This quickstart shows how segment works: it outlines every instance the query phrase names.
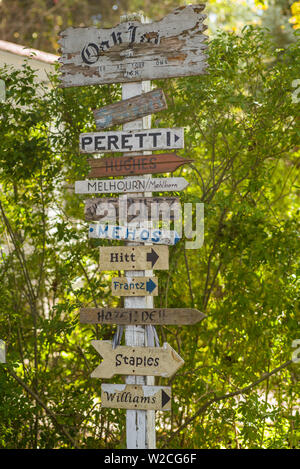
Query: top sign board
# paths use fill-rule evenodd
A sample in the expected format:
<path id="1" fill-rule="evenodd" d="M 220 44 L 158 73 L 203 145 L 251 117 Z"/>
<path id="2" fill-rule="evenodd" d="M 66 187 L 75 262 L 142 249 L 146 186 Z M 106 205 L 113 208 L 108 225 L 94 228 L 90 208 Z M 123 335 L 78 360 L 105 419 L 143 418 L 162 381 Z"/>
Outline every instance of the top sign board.
<path id="1" fill-rule="evenodd" d="M 207 58 L 205 52 L 207 47 L 205 43 L 206 37 L 202 32 L 207 28 L 203 23 L 206 17 L 202 12 L 206 5 L 201 4 L 179 7 L 159 21 L 151 23 L 141 23 L 137 21 L 131 21 L 120 24 L 110 29 L 99 29 L 94 27 L 84 28 L 69 28 L 60 33 L 61 57 L 62 87 L 66 87 L 112 83 L 130 82 L 182 76 L 200 75 L 204 73 L 207 66 Z"/>

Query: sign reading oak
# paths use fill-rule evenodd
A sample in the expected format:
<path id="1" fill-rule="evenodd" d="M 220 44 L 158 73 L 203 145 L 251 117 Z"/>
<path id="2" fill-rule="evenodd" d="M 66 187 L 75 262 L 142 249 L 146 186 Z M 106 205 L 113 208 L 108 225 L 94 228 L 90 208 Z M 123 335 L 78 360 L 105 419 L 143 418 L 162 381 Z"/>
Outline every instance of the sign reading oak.
<path id="1" fill-rule="evenodd" d="M 162 89 L 155 89 L 155 90 L 115 103 L 93 111 L 97 130 L 107 128 L 116 125 L 123 124 L 163 110 L 167 108 L 165 97 Z"/>
<path id="2" fill-rule="evenodd" d="M 121 277 L 112 279 L 111 287 L 111 291 L 113 296 L 158 296 L 158 279 L 155 277 L 139 277 L 133 278 Z"/>
<path id="3" fill-rule="evenodd" d="M 154 248 L 151 246 L 124 246 L 104 247 L 100 247 L 100 262 L 99 267 L 101 271 L 110 270 L 130 270 L 134 271 L 139 270 L 165 270 L 169 268 L 169 259 L 168 246 L 163 246 L 159 245 Z"/>
<path id="4" fill-rule="evenodd" d="M 59 60 L 62 64 L 61 69 L 61 75 L 62 86 L 66 87 L 147 80 L 183 76 L 199 75 L 205 73 L 207 65 L 207 59 L 204 51 L 208 47 L 205 43 L 206 37 L 203 32 L 207 27 L 202 23 L 207 16 L 202 14 L 205 4 L 184 6 L 176 9 L 161 20 L 156 22 L 142 24 L 136 21 L 124 22 L 110 29 L 98 29 L 94 27 L 84 28 L 69 28 L 60 33 L 60 42 L 62 55 Z"/>
<path id="5" fill-rule="evenodd" d="M 171 387 L 153 386 L 145 386 L 134 384 L 103 384 L 101 386 L 101 406 L 111 408 L 128 409 L 137 410 L 135 409 L 146 410 L 161 410 L 166 411 L 171 410 Z"/>
<path id="6" fill-rule="evenodd" d="M 82 308 L 80 311 L 80 322 L 86 324 L 107 324 L 130 325 L 145 325 L 149 324 L 154 325 L 192 325 L 201 321 L 206 317 L 203 313 L 196 309 L 184 308 L 156 308 L 158 309 L 144 308 L 129 309 L 121 308 Z"/>
<path id="7" fill-rule="evenodd" d="M 162 153 L 164 154 L 141 155 L 121 157 L 119 158 L 106 158 L 88 159 L 91 169 L 88 175 L 89 178 L 96 177 L 127 175 L 166 173 L 175 171 L 179 167 L 184 164 L 189 163 L 193 160 L 180 157 L 174 153 Z"/>
<path id="8" fill-rule="evenodd" d="M 168 343 L 164 343 L 162 347 L 117 346 L 114 350 L 111 341 L 101 340 L 95 340 L 90 343 L 103 358 L 103 362 L 91 373 L 91 378 L 111 378 L 115 375 L 131 375 L 172 377 L 185 362 Z"/>
<path id="9" fill-rule="evenodd" d="M 184 128 L 158 128 L 156 129 L 151 129 L 120 131 L 111 131 L 86 133 L 80 134 L 79 148 L 82 153 L 117 152 L 124 152 L 151 151 L 165 149 L 177 149 L 184 148 Z"/>

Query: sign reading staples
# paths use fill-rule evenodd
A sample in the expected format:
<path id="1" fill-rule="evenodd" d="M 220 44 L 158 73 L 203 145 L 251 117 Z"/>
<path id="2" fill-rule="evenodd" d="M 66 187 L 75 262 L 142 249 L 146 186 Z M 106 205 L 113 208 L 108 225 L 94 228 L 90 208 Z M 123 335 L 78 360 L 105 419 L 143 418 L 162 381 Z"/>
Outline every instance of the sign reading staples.
<path id="1" fill-rule="evenodd" d="M 138 228 L 115 225 L 93 224 L 89 225 L 89 238 L 104 239 L 119 240 L 134 241 L 142 243 L 151 242 L 154 244 L 158 244 L 175 245 L 180 239 L 180 237 L 176 231 L 160 229 Z"/>
<path id="2" fill-rule="evenodd" d="M 201 321 L 206 317 L 203 313 L 196 309 L 186 308 L 143 308 L 130 309 L 124 308 L 80 308 L 80 322 L 86 324 L 107 324 L 130 325 L 192 325 Z"/>
<path id="3" fill-rule="evenodd" d="M 149 129 L 122 131 L 110 131 L 86 133 L 80 134 L 79 148 L 82 153 L 89 153 L 122 152 L 130 152 L 151 151 L 165 149 L 180 149 L 184 148 L 184 128 L 165 128 Z"/>
<path id="4" fill-rule="evenodd" d="M 109 379 L 116 375 L 154 376 L 170 377 L 174 375 L 179 368 L 184 365 L 184 361 L 168 343 L 164 343 L 163 347 L 117 346 L 114 350 L 111 341 L 103 340 L 93 340 L 91 344 L 103 358 L 103 362 L 92 372 L 91 377 Z"/>
<path id="5" fill-rule="evenodd" d="M 113 126 L 129 122 L 160 111 L 167 108 L 165 97 L 162 89 L 155 89 L 155 90 L 115 103 L 93 111 L 97 130 L 104 129 Z"/>
<path id="6" fill-rule="evenodd" d="M 112 279 L 111 287 L 111 291 L 113 296 L 158 296 L 158 279 L 155 277 L 139 277 L 133 278 L 121 277 Z"/>
<path id="7" fill-rule="evenodd" d="M 111 193 L 121 193 L 144 192 L 154 192 L 175 191 L 175 192 L 183 190 L 188 186 L 188 182 L 183 177 L 171 178 L 138 178 L 134 177 L 134 178 L 110 180 L 95 180 L 75 181 L 75 193 L 84 194 Z"/>
<path id="8" fill-rule="evenodd" d="M 101 406 L 111 408 L 127 409 L 136 410 L 136 409 L 145 410 L 167 411 L 171 410 L 171 387 L 153 386 L 146 386 L 134 384 L 102 384 L 101 386 Z"/>
<path id="9" fill-rule="evenodd" d="M 203 33 L 207 27 L 203 23 L 206 17 L 202 12 L 205 7 L 205 4 L 183 6 L 176 9 L 161 20 L 156 22 L 142 24 L 137 21 L 124 22 L 110 29 L 99 29 L 94 27 L 84 28 L 69 28 L 61 32 L 59 42 L 62 54 L 59 60 L 61 64 L 61 87 L 67 87 L 112 83 L 131 82 L 181 76 L 188 76 L 204 74 L 207 66 L 207 58 L 205 52 L 207 48 L 205 42 L 207 38 Z"/>
<path id="10" fill-rule="evenodd" d="M 100 247 L 100 260 L 99 267 L 101 271 L 110 270 L 130 270 L 134 271 L 139 270 L 167 270 L 169 267 L 169 259 L 168 246 L 161 246 L 161 245 L 154 248 L 151 246 L 124 246 L 104 247 Z"/>

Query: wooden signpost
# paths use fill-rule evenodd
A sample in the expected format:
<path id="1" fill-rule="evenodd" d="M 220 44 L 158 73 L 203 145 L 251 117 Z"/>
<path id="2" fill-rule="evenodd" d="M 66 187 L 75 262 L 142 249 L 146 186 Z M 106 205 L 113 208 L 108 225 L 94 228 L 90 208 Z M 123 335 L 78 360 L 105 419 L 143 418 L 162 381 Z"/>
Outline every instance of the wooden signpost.
<path id="1" fill-rule="evenodd" d="M 164 154 L 141 155 L 113 158 L 105 158 L 89 159 L 88 161 L 91 167 L 91 170 L 88 175 L 89 178 L 98 177 L 103 177 L 123 175 L 131 175 L 165 173 L 173 172 L 178 168 L 184 164 L 192 162 L 193 160 L 180 157 L 174 153 L 162 153 Z"/>
<path id="2" fill-rule="evenodd" d="M 182 191 L 188 186 L 188 182 L 183 177 L 171 178 L 136 178 L 125 179 L 99 180 L 93 180 L 75 181 L 75 193 L 82 194 L 112 193 L 123 193 L 146 192 Z"/>
<path id="3" fill-rule="evenodd" d="M 103 271 L 108 270 L 125 270 L 138 271 L 155 269 L 156 270 L 167 270 L 169 267 L 169 261 L 168 246 L 163 246 L 159 245 L 154 248 L 151 246 L 124 246 L 100 247 L 100 258 L 99 269 Z"/>
<path id="4" fill-rule="evenodd" d="M 162 347 L 119 346 L 113 349 L 111 341 L 103 340 L 93 340 L 91 344 L 103 358 L 103 362 L 91 373 L 91 378 L 98 378 L 109 379 L 116 375 L 152 376 L 172 377 L 179 368 L 184 365 L 184 361 L 168 343 L 164 343 Z"/>
<path id="5" fill-rule="evenodd" d="M 205 43 L 206 37 L 203 33 L 207 27 L 202 23 L 207 16 L 202 14 L 205 5 L 187 5 L 176 9 L 161 20 L 156 22 L 143 24 L 133 21 L 122 23 L 111 29 L 98 29 L 94 27 L 84 28 L 69 28 L 61 33 L 59 42 L 62 53 L 61 60 L 61 87 L 67 87 L 108 83 L 131 82 L 181 76 L 199 75 L 205 73 L 207 65 L 207 59 L 204 52 L 207 47 Z"/>
<path id="6" fill-rule="evenodd" d="M 203 320 L 206 316 L 201 312 L 196 309 L 184 308 L 130 308 L 82 308 L 80 311 L 80 322 L 84 324 L 107 324 L 130 325 L 193 325 Z"/>
<path id="7" fill-rule="evenodd" d="M 80 134 L 80 151 L 83 153 L 95 153 L 118 152 L 133 152 L 178 149 L 184 148 L 184 128 L 171 128 L 167 129 L 163 128 L 158 128 L 156 129 L 148 129 L 121 131 L 111 131 L 86 133 Z"/>
<path id="8" fill-rule="evenodd" d="M 113 278 L 111 285 L 111 291 L 113 296 L 158 296 L 158 279 L 155 277 L 140 277 L 132 278 L 120 277 L 118 278 Z"/>
<path id="9" fill-rule="evenodd" d="M 97 110 L 93 110 L 97 129 L 98 130 L 104 129 L 116 125 L 126 123 L 163 110 L 167 108 L 165 97 L 162 89 L 155 89 L 155 90 L 109 105 Z"/>
<path id="10" fill-rule="evenodd" d="M 127 409 L 156 410 L 167 411 L 171 410 L 171 387 L 155 386 L 145 386 L 133 384 L 102 384 L 101 386 L 101 406 L 110 408 Z"/>
<path id="11" fill-rule="evenodd" d="M 100 221 L 104 218 L 108 221 L 110 220 L 115 222 L 120 218 L 128 222 L 137 217 L 139 217 L 139 221 L 146 221 L 151 217 L 152 221 L 166 217 L 171 220 L 174 220 L 174 214 L 180 212 L 180 201 L 178 197 L 158 197 L 154 198 L 150 197 L 137 197 L 135 198 L 127 196 L 126 198 L 92 198 L 85 200 L 85 220 L 90 221 Z"/>
<path id="12" fill-rule="evenodd" d="M 166 107 L 165 99 L 161 90 L 150 91 L 150 83 L 144 80 L 205 74 L 207 65 L 205 26 L 203 22 L 206 16 L 202 14 L 205 4 L 180 6 L 160 21 L 145 24 L 128 17 L 120 24 L 111 29 L 83 28 L 69 28 L 61 33 L 59 42 L 61 46 L 61 86 L 65 87 L 111 83 L 122 83 L 122 101 L 94 111 L 98 132 L 80 134 L 80 152 L 88 153 L 124 152 L 123 158 L 89 159 L 91 170 L 88 177 L 131 176 L 126 179 L 87 180 L 75 182 L 75 193 L 82 194 L 113 193 L 132 194 L 126 203 L 128 213 L 116 199 L 92 199 L 85 202 L 85 218 L 90 221 L 111 220 L 115 223 L 117 214 L 123 222 L 108 229 L 123 233 L 125 213 L 128 221 L 147 220 L 152 213 L 152 192 L 177 191 L 185 189 L 189 183 L 183 178 L 152 178 L 152 173 L 171 172 L 188 161 L 171 153 L 149 155 L 152 151 L 184 148 L 184 128 L 166 129 L 162 128 L 152 129 L 149 115 Z M 196 309 L 153 309 L 153 295 L 157 294 L 158 282 L 153 275 L 152 269 L 168 269 L 168 247 L 150 244 L 145 246 L 137 246 L 135 242 L 143 240 L 139 237 L 130 242 L 126 233 L 127 246 L 100 248 L 100 270 L 125 270 L 125 277 L 114 278 L 112 284 L 113 293 L 120 296 L 125 294 L 124 308 L 81 308 L 80 321 L 87 324 L 112 324 L 125 325 L 125 346 L 115 346 L 119 339 L 121 327 L 114 341 L 93 341 L 92 345 L 103 357 L 103 361 L 90 376 L 98 378 L 110 378 L 116 375 L 126 374 L 126 385 L 102 385 L 102 406 L 126 409 L 126 425 L 127 447 L 132 449 L 155 448 L 155 410 L 170 410 L 171 398 L 170 388 L 155 387 L 154 376 L 170 377 L 184 364 L 182 358 L 166 343 L 161 347 L 154 347 L 153 325 L 176 324 L 196 324 L 206 316 Z M 159 198 L 167 201 L 163 213 L 178 220 L 178 212 L 169 210 L 176 207 L 171 198 Z M 122 131 L 98 131 L 124 122 Z M 102 237 L 103 226 L 96 229 L 93 224 L 90 234 Z M 136 208 L 136 201 L 140 201 L 139 214 L 130 213 L 132 208 Z M 143 197 L 133 198 L 134 193 L 142 193 Z M 161 210 L 157 208 L 155 213 L 159 216 Z"/>
<path id="13" fill-rule="evenodd" d="M 98 224 L 91 224 L 89 227 L 89 238 L 103 239 L 120 240 L 135 241 L 141 243 L 146 243 L 150 242 L 156 244 L 175 245 L 180 239 L 180 237 L 176 231 L 160 229 L 137 228 L 129 226 L 110 225 Z"/>

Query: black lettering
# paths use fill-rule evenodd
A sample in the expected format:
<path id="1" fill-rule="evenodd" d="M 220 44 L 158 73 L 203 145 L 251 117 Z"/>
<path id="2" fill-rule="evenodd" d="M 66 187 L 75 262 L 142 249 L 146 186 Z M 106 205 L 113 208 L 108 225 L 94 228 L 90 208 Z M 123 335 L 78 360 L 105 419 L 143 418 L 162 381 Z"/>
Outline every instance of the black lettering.
<path id="1" fill-rule="evenodd" d="M 117 144 L 118 140 L 118 136 L 114 135 L 109 135 L 108 138 L 108 150 L 111 150 L 112 148 L 112 146 L 113 144 L 115 149 L 119 149 L 118 145 Z"/>
<path id="2" fill-rule="evenodd" d="M 159 357 L 155 359 L 154 364 L 155 367 L 159 365 Z"/>
<path id="3" fill-rule="evenodd" d="M 127 145 L 128 143 L 128 138 L 131 138 L 132 136 L 132 134 L 122 134 L 121 139 L 121 148 L 123 149 L 127 149 L 131 150 L 132 149 L 132 145 Z"/>
<path id="4" fill-rule="evenodd" d="M 95 150 L 105 150 L 105 146 L 100 146 L 102 140 L 105 139 L 105 136 L 95 136 L 95 141 L 94 139 L 95 146 Z"/>
<path id="5" fill-rule="evenodd" d="M 116 366 L 120 366 L 122 362 L 121 361 L 120 359 L 122 358 L 122 354 L 117 354 L 115 358 L 116 358 Z"/>
<path id="6" fill-rule="evenodd" d="M 161 132 L 153 132 L 148 134 L 150 135 L 148 136 L 152 136 L 153 138 L 153 146 L 156 147 L 157 147 L 157 137 L 160 136 L 161 136 Z"/>
<path id="7" fill-rule="evenodd" d="M 146 138 L 147 134 L 148 133 L 138 133 L 140 134 L 135 134 L 135 136 L 139 138 L 139 147 L 142 148 L 143 146 L 143 140 L 145 136 Z"/>
<path id="8" fill-rule="evenodd" d="M 87 137 L 82 137 L 81 140 L 81 144 L 82 150 L 85 150 L 86 146 L 92 143 L 93 140 L 92 137 L 86 136 Z"/>

